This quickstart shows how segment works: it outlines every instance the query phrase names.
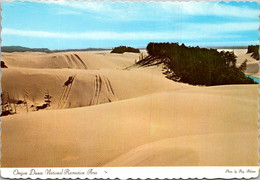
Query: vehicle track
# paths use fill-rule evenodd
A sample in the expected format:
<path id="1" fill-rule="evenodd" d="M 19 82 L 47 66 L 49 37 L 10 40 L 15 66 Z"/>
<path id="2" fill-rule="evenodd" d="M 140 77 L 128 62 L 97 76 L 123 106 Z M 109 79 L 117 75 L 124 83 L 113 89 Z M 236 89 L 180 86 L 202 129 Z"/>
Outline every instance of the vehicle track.
<path id="1" fill-rule="evenodd" d="M 81 58 L 76 54 L 73 54 L 69 55 L 65 55 L 66 59 L 67 59 L 69 68 L 73 68 L 75 67 L 79 69 L 88 69 L 87 66 Z"/>
<path id="2" fill-rule="evenodd" d="M 63 91 L 58 103 L 58 109 L 62 109 L 66 103 L 67 100 L 69 96 L 73 83 L 75 79 L 76 74 L 75 76 L 74 74 L 72 82 L 67 86 L 64 87 Z"/>
<path id="3" fill-rule="evenodd" d="M 84 68 L 84 69 L 88 69 L 86 65 L 83 60 L 78 56 L 80 55 L 75 54 L 74 55 L 82 65 Z"/>
<path id="4" fill-rule="evenodd" d="M 75 66 L 77 69 L 81 69 L 82 67 L 80 62 L 72 55 L 70 55 L 71 59 L 75 65 Z"/>
<path id="5" fill-rule="evenodd" d="M 65 55 L 66 59 L 68 60 L 69 68 L 72 68 L 73 64 L 72 66 L 72 62 L 68 55 Z"/>
<path id="6" fill-rule="evenodd" d="M 115 98 L 114 94 L 114 91 L 111 85 L 111 84 L 110 80 L 106 77 L 105 76 L 101 76 L 98 74 L 95 75 L 94 84 L 94 91 L 93 96 L 89 104 L 90 105 L 96 105 L 100 103 L 100 100 L 99 102 L 101 95 L 104 100 L 105 103 L 106 101 L 107 99 L 109 103 L 117 99 Z M 105 88 L 102 88 L 104 84 Z M 100 92 L 102 91 L 103 93 Z"/>
<path id="7" fill-rule="evenodd" d="M 99 103 L 99 98 L 101 90 L 102 82 L 102 80 L 99 74 L 97 74 L 95 75 L 94 84 L 94 93 L 89 105 L 95 105 Z"/>
<path id="8" fill-rule="evenodd" d="M 111 85 L 111 83 L 109 79 L 107 77 L 103 76 L 105 83 L 108 93 L 112 93 L 114 96 L 114 92 L 113 89 Z"/>

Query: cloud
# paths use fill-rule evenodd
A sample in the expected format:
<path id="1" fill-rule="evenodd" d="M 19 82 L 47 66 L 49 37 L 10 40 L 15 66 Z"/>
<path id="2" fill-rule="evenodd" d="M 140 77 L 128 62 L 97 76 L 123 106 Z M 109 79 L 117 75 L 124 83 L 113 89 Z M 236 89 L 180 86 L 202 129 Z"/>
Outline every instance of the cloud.
<path id="1" fill-rule="evenodd" d="M 258 23 L 236 23 L 214 24 L 194 24 L 183 24 L 183 28 L 179 30 L 171 31 L 155 32 L 151 31 L 139 32 L 138 31 L 134 32 L 106 32 L 101 31 L 83 32 L 70 32 L 66 33 L 62 32 L 50 32 L 42 31 L 26 30 L 22 30 L 7 28 L 2 28 L 2 35 L 10 35 L 31 37 L 44 38 L 53 38 L 70 39 L 93 40 L 169 40 L 173 39 L 180 40 L 191 40 L 206 39 L 229 38 L 240 37 L 240 35 L 230 35 L 229 33 L 235 34 L 235 32 L 248 31 L 257 31 L 258 27 Z"/>
<path id="2" fill-rule="evenodd" d="M 208 33 L 212 32 L 220 34 L 223 33 L 232 33 L 248 31 L 258 31 L 259 26 L 259 22 L 245 22 L 243 23 L 231 23 L 215 24 L 211 23 L 211 24 L 190 23 L 183 23 L 182 26 L 183 26 L 185 31 L 191 30 L 189 31 L 195 31 L 199 33 Z"/>
<path id="3" fill-rule="evenodd" d="M 108 10 L 107 8 L 109 7 L 105 6 L 104 6 L 103 2 L 98 2 L 82 1 L 73 1 L 61 0 L 58 0 L 54 1 L 37 1 L 35 2 L 41 3 L 54 4 L 59 5 L 65 7 L 70 7 L 75 9 L 79 9 L 83 10 L 92 11 L 98 12 L 102 10 Z"/>
<path id="4" fill-rule="evenodd" d="M 82 14 L 82 12 L 70 10 L 68 9 L 58 9 L 57 12 L 57 14 L 66 15 L 78 15 Z"/>
<path id="5" fill-rule="evenodd" d="M 90 12 L 98 14 L 104 16 L 102 17 L 116 18 L 116 20 L 122 20 L 126 21 L 135 20 L 146 20 L 150 18 L 155 18 L 159 19 L 167 17 L 173 18 L 177 15 L 188 16 L 208 16 L 231 17 L 237 17 L 253 19 L 257 19 L 259 15 L 258 6 L 254 9 L 248 7 L 242 6 L 234 6 L 228 3 L 210 2 L 196 2 L 192 1 L 186 2 L 173 1 L 161 2 L 153 2 L 155 1 L 147 2 L 115 2 L 107 1 L 103 2 L 99 1 L 94 2 L 86 1 L 76 1 L 58 0 L 56 1 L 37 1 L 40 3 L 44 3 L 55 4 L 61 6 L 80 10 L 84 12 Z"/>
<path id="6" fill-rule="evenodd" d="M 259 25 L 258 17 L 259 13 L 258 7 L 249 6 L 249 2 L 226 3 L 214 2 L 199 2 L 153 1 L 137 1 L 133 2 L 127 1 L 77 1 L 59 0 L 41 1 L 31 0 L 30 2 L 16 1 L 10 4 L 18 10 L 8 14 L 4 14 L 7 19 L 11 19 L 13 21 L 4 21 L 2 33 L 2 37 L 6 40 L 3 42 L 13 41 L 16 43 L 28 38 L 32 41 L 31 43 L 45 41 L 51 44 L 52 40 L 58 41 L 67 40 L 74 41 L 75 44 L 82 43 L 95 43 L 99 44 L 106 40 L 110 40 L 112 44 L 121 41 L 139 43 L 154 41 L 167 41 L 190 42 L 196 43 L 205 42 L 220 43 L 220 41 L 235 42 L 239 42 L 246 39 L 253 40 L 258 38 L 257 32 Z M 45 18 L 43 18 L 41 13 L 36 13 L 30 17 L 19 19 L 19 9 L 24 7 L 33 8 L 37 11 L 37 8 L 46 10 Z M 3 12 L 7 12 L 8 8 L 5 4 Z M 42 22 L 34 21 L 42 18 Z M 28 15 L 31 14 L 28 8 Z M 27 37 L 25 38 L 18 38 L 16 37 Z M 11 23 L 16 21 L 18 23 Z M 56 24 L 57 20 L 58 26 Z"/>
<path id="7" fill-rule="evenodd" d="M 244 46 L 255 44 L 259 44 L 259 41 L 257 40 L 253 41 L 227 41 L 211 42 L 206 42 L 190 43 L 185 43 L 188 45 L 193 46 L 197 46 L 199 44 L 201 46 L 228 46 L 232 45 L 230 46 L 237 45 L 241 46 L 246 45 Z"/>
<path id="8" fill-rule="evenodd" d="M 34 31 L 20 30 L 5 28 L 3 28 L 2 33 L 4 35 L 9 35 L 24 36 L 28 37 L 47 38 L 52 38 L 71 39 L 92 40 L 142 40 L 163 39 L 176 39 L 174 38 L 187 39 L 200 38 L 204 37 L 204 35 L 194 34 L 190 34 L 187 36 L 181 35 L 177 32 L 124 32 L 92 32 L 70 33 L 51 32 L 39 31 Z"/>
<path id="9" fill-rule="evenodd" d="M 125 3 L 120 2 L 116 2 L 88 1 L 73 1 L 61 0 L 57 0 L 55 1 L 35 1 L 38 3 L 53 4 L 61 6 L 61 7 L 68 8 L 74 11 L 77 10 L 77 11 L 83 13 L 81 14 L 87 13 L 87 14 L 91 13 L 95 15 L 96 15 L 97 18 L 102 19 L 108 20 L 125 21 L 130 21 L 134 20 L 147 19 L 147 16 L 142 16 L 140 12 L 144 11 L 145 7 L 137 7 L 140 5 L 135 3 L 136 7 L 130 6 L 131 2 Z"/>
<path id="10" fill-rule="evenodd" d="M 207 16 L 211 15 L 215 16 L 234 17 L 251 18 L 255 19 L 258 18 L 259 14 L 258 6 L 254 9 L 243 6 L 239 7 L 237 6 L 233 6 L 228 3 L 224 4 L 222 4 L 218 2 L 196 2 L 192 1 L 186 2 L 173 2 L 167 1 L 169 2 L 159 2 L 162 9 L 166 10 L 166 11 L 180 14 L 196 16 L 197 15 L 203 16 Z M 177 12 L 172 12 L 175 11 Z"/>

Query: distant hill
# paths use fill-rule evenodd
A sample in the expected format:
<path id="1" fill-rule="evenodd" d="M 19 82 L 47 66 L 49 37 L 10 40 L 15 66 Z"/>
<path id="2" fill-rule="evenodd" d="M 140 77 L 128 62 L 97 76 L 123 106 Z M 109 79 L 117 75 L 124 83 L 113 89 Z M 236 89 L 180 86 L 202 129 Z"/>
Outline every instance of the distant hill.
<path id="1" fill-rule="evenodd" d="M 247 49 L 247 46 L 206 46 L 205 48 L 220 49 Z"/>
<path id="2" fill-rule="evenodd" d="M 24 52 L 28 51 L 35 52 L 47 52 L 47 53 L 51 51 L 47 48 L 30 48 L 19 46 L 2 46 L 1 49 L 2 52 Z"/>
<path id="3" fill-rule="evenodd" d="M 83 49 L 70 49 L 56 50 L 51 50 L 51 53 L 57 52 L 61 52 L 76 51 L 99 51 L 110 50 L 112 49 L 104 48 L 87 48 Z"/>
<path id="4" fill-rule="evenodd" d="M 19 46 L 2 46 L 1 48 L 1 52 L 28 52 L 26 51 L 35 52 L 40 52 L 51 53 L 60 52 L 77 51 L 99 51 L 106 50 L 110 50 L 112 49 L 98 48 L 93 48 L 77 49 L 69 49 L 55 50 L 51 50 L 47 48 L 30 48 Z"/>

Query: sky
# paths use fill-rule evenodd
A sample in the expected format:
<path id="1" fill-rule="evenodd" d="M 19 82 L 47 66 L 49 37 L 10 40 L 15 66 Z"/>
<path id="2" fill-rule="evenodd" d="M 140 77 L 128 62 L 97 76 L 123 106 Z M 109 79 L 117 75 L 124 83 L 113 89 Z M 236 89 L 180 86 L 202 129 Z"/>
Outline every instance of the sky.
<path id="1" fill-rule="evenodd" d="M 34 48 L 65 49 L 72 48 L 112 48 L 120 45 L 131 46 L 138 48 L 145 48 L 149 42 L 177 42 L 192 46 L 246 46 L 250 44 L 258 44 L 259 10 L 259 5 L 257 1 L 253 2 L 246 1 L 218 2 L 196 2 L 192 1 L 186 2 L 171 1 L 163 2 L 153 2 L 137 1 L 133 2 L 125 1 L 118 1 L 114 2 L 108 1 L 84 1 L 51 0 L 47 1 L 8 1 L 1 3 L 2 13 L 2 46 L 7 46 L 16 45 Z"/>

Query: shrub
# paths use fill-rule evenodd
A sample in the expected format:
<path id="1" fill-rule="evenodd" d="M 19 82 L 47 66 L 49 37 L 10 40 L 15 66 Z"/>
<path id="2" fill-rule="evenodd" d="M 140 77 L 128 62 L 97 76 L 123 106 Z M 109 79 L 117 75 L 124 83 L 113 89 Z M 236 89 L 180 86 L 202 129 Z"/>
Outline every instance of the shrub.
<path id="1" fill-rule="evenodd" d="M 3 60 L 2 62 L 1 60 L 1 68 L 8 68 Z"/>
<path id="2" fill-rule="evenodd" d="M 132 47 L 120 46 L 118 47 L 116 47 L 112 49 L 111 53 L 118 53 L 123 54 L 121 53 L 127 52 L 140 53 L 140 50 Z"/>

